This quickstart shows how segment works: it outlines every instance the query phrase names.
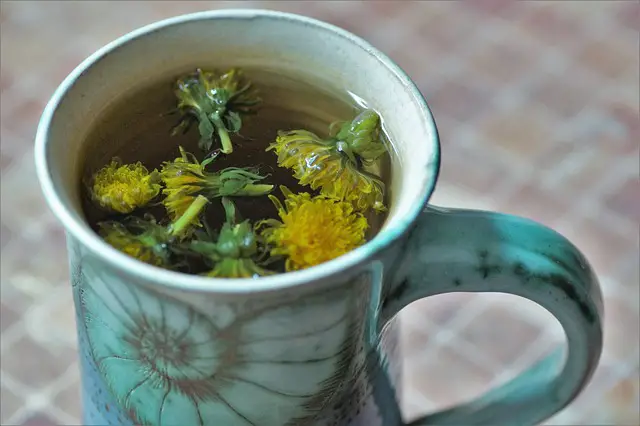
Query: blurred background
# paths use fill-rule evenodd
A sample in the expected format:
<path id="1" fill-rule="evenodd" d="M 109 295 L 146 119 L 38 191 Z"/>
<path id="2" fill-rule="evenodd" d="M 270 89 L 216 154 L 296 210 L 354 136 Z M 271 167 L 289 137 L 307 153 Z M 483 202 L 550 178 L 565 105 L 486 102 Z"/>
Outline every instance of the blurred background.
<path id="1" fill-rule="evenodd" d="M 639 425 L 639 238 L 640 202 L 639 159 L 639 59 L 640 1 L 532 1 L 476 0 L 462 2 L 349 1 L 138 2 L 2 2 L 0 14 L 1 42 L 1 333 L 1 425 L 79 424 L 80 408 L 75 328 L 63 231 L 46 206 L 36 180 L 32 154 L 35 129 L 43 107 L 57 85 L 80 61 L 104 44 L 140 26 L 178 14 L 224 7 L 258 7 L 301 13 L 333 23 L 367 39 L 399 63 L 417 83 L 430 104 L 439 127 L 442 144 L 442 172 L 433 204 L 504 211 L 529 217 L 559 230 L 587 254 L 601 280 L 606 306 L 605 349 L 600 365 L 588 389 L 569 407 L 546 423 L 552 425 Z M 455 294 L 439 296 L 413 304 L 402 313 L 406 392 L 402 409 L 411 417 L 465 400 L 511 377 L 563 341 L 562 330 L 544 309 L 513 296 Z"/>

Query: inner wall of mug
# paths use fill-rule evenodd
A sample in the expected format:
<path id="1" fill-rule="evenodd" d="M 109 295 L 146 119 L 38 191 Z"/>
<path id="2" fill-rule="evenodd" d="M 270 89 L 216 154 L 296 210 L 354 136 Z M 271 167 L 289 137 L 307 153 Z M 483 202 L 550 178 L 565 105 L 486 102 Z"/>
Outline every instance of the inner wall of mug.
<path id="1" fill-rule="evenodd" d="M 319 87 L 342 86 L 364 100 L 381 115 L 385 129 L 393 144 L 389 215 L 382 229 L 392 226 L 415 207 L 415 203 L 424 200 L 424 192 L 437 174 L 437 143 L 432 120 L 418 95 L 402 73 L 387 66 L 366 45 L 362 46 L 348 34 L 310 20 L 277 14 L 205 17 L 199 14 L 188 20 L 173 19 L 167 24 L 140 31 L 124 43 L 120 40 L 98 58 L 73 82 L 55 112 L 48 135 L 47 156 L 52 179 L 62 203 L 73 207 L 74 214 L 84 222 L 79 191 L 79 181 L 86 153 L 83 145 L 91 128 L 109 106 L 140 87 L 198 67 L 225 68 L 229 66 L 263 68 L 304 79 Z"/>

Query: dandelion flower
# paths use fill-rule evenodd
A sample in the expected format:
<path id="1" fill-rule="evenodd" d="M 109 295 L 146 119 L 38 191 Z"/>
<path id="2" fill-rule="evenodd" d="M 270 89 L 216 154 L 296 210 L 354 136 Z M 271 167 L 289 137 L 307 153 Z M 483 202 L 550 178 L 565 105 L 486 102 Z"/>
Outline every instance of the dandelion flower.
<path id="1" fill-rule="evenodd" d="M 196 233 L 196 238 L 188 244 L 190 250 L 203 256 L 212 269 L 204 274 L 210 277 L 223 278 L 250 278 L 274 274 L 260 266 L 262 256 L 265 252 L 262 238 L 255 234 L 254 227 L 247 220 L 237 223 L 235 206 L 228 198 L 221 198 L 226 214 L 226 220 L 216 238 L 210 231 Z"/>
<path id="2" fill-rule="evenodd" d="M 339 200 L 323 195 L 313 197 L 307 193 L 294 194 L 284 187 L 280 187 L 285 197 L 284 206 L 274 195 L 270 197 L 277 209 L 280 221 L 273 219 L 262 221 L 260 225 L 265 227 L 261 233 L 271 248 L 271 256 L 286 256 L 285 269 L 291 271 L 307 268 L 330 260 L 340 256 L 352 250 L 365 243 L 365 232 L 368 227 L 367 221 L 363 215 L 355 210 L 351 203 Z"/>
<path id="3" fill-rule="evenodd" d="M 143 262 L 160 267 L 164 263 L 162 257 L 154 249 L 155 244 L 147 244 L 145 236 L 133 234 L 126 226 L 118 222 L 111 221 L 107 222 L 101 222 L 99 225 L 101 235 L 107 243 L 122 252 Z M 153 225 L 147 228 L 151 228 L 158 225 L 153 220 Z M 133 223 L 138 221 L 129 221 Z"/>
<path id="4" fill-rule="evenodd" d="M 208 201 L 204 196 L 197 196 L 179 219 L 167 226 L 161 226 L 150 214 L 143 219 L 133 216 L 126 219 L 125 223 L 111 221 L 99 223 L 100 233 L 105 241 L 120 251 L 148 264 L 164 267 L 170 267 L 171 245 L 175 242 L 183 239 L 189 234 L 198 218 Z"/>
<path id="5" fill-rule="evenodd" d="M 199 69 L 195 72 L 181 78 L 176 82 L 175 94 L 178 99 L 178 108 L 183 114 L 182 120 L 173 130 L 173 134 L 187 130 L 195 120 L 199 122 L 198 126 L 200 137 L 199 147 L 206 151 L 211 149 L 215 133 L 220 141 L 223 153 L 228 154 L 233 151 L 229 133 L 237 133 L 241 128 L 243 115 L 255 113 L 255 106 L 261 102 L 251 82 L 246 79 L 241 71 L 237 69 L 232 69 L 223 74 L 213 71 L 203 71 Z"/>
<path id="6" fill-rule="evenodd" d="M 376 176 L 364 170 L 364 166 L 371 164 L 387 151 L 380 137 L 380 120 L 378 114 L 370 110 L 365 110 L 352 121 L 332 126 L 338 132 L 332 131 L 333 136 L 327 139 L 322 139 L 314 133 L 304 130 L 296 130 L 279 133 L 275 141 L 266 150 L 274 150 L 278 157 L 278 165 L 293 170 L 294 176 L 303 185 L 309 185 L 313 189 L 320 189 L 321 193 L 329 197 L 351 202 L 358 211 L 365 211 L 371 208 L 379 212 L 386 209 L 383 202 L 385 188 L 383 182 Z"/>
<path id="7" fill-rule="evenodd" d="M 150 172 L 139 162 L 121 165 L 119 158 L 115 158 L 94 175 L 91 190 L 92 198 L 103 208 L 120 213 L 129 213 L 140 207 L 144 206 L 157 196 L 161 188 L 157 171 Z"/>
<path id="8" fill-rule="evenodd" d="M 193 155 L 186 152 L 180 147 L 181 156 L 170 162 L 165 162 L 160 173 L 161 178 L 165 185 L 163 193 L 166 197 L 162 202 L 172 218 L 179 217 L 188 207 L 197 195 L 201 194 L 210 199 L 226 196 L 258 196 L 267 194 L 273 189 L 273 185 L 255 184 L 265 178 L 249 169 L 231 167 L 215 172 L 205 172 L 205 163 L 199 163 Z"/>

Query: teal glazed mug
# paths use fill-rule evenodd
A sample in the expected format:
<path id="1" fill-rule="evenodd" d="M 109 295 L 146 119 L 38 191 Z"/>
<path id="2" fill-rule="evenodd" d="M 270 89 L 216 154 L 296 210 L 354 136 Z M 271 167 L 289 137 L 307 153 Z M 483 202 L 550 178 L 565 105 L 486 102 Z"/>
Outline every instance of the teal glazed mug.
<path id="1" fill-rule="evenodd" d="M 411 302 L 433 295 L 454 292 L 501 292 L 522 296 L 543 306 L 559 320 L 567 335 L 566 349 L 550 355 L 505 385 L 467 403 L 414 420 L 410 425 L 530 425 L 539 423 L 570 403 L 588 383 L 601 355 L 603 307 L 598 282 L 585 258 L 571 243 L 557 233 L 531 221 L 498 213 L 438 208 L 427 204 L 436 182 L 440 163 L 438 133 L 428 105 L 408 76 L 386 56 L 358 37 L 328 24 L 297 15 L 258 10 L 222 10 L 180 16 L 138 29 L 105 46 L 80 64 L 60 85 L 45 109 L 37 131 L 35 157 L 39 179 L 49 205 L 67 232 L 80 349 L 84 425 L 325 425 L 386 426 L 405 425 L 398 407 L 402 363 L 396 314 Z M 380 113 L 394 146 L 389 214 L 381 230 L 370 242 L 330 262 L 304 270 L 256 279 L 216 279 L 182 274 L 141 263 L 113 249 L 91 230 L 81 210 L 79 185 L 86 135 L 107 105 L 142 84 L 199 66 L 213 66 L 231 57 L 235 66 L 259 66 L 283 74 L 294 74 L 319 86 L 342 84 Z"/>

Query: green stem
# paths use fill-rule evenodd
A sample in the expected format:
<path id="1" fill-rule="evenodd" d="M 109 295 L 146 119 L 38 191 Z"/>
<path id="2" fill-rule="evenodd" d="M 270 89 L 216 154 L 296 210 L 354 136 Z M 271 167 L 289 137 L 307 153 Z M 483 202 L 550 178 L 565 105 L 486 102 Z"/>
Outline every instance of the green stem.
<path id="1" fill-rule="evenodd" d="M 233 152 L 233 148 L 229 134 L 224 125 L 223 121 L 216 117 L 212 117 L 213 124 L 215 125 L 217 132 L 221 142 L 222 147 L 221 152 L 225 154 L 229 154 Z"/>
<path id="2" fill-rule="evenodd" d="M 257 196 L 264 195 L 272 191 L 274 185 L 262 184 L 249 184 L 236 193 L 236 195 L 241 196 Z"/>
<path id="3" fill-rule="evenodd" d="M 225 209 L 226 222 L 230 225 L 235 225 L 236 213 L 235 205 L 234 204 L 230 199 L 226 197 L 222 197 L 221 201 L 223 205 L 224 211 Z"/>
<path id="4" fill-rule="evenodd" d="M 194 200 L 186 211 L 181 215 L 179 219 L 172 224 L 169 233 L 173 236 L 178 236 L 184 231 L 186 227 L 192 223 L 195 218 L 199 215 L 201 211 L 208 202 L 207 198 L 201 195 L 197 195 L 199 196 Z"/>

